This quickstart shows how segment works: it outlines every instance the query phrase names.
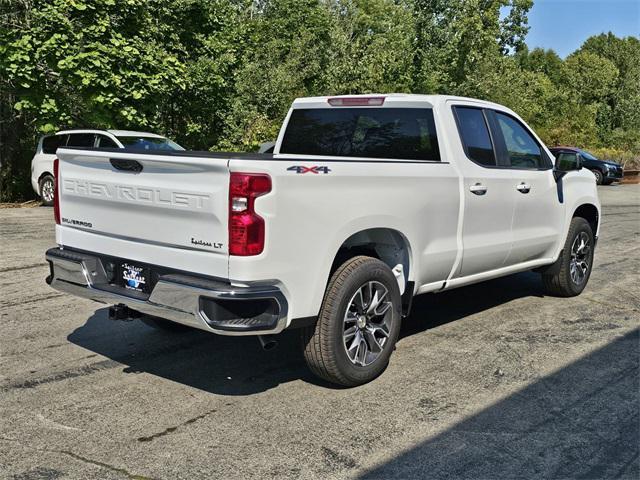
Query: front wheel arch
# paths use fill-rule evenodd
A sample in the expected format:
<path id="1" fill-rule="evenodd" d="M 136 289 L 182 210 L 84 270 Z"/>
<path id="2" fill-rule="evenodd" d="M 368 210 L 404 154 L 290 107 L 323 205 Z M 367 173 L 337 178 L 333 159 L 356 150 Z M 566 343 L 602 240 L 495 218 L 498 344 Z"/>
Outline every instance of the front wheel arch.
<path id="1" fill-rule="evenodd" d="M 596 206 L 589 203 L 585 203 L 576 208 L 572 216 L 572 218 L 580 217 L 585 219 L 590 225 L 594 236 L 596 236 L 598 231 L 599 221 L 599 212 Z"/>

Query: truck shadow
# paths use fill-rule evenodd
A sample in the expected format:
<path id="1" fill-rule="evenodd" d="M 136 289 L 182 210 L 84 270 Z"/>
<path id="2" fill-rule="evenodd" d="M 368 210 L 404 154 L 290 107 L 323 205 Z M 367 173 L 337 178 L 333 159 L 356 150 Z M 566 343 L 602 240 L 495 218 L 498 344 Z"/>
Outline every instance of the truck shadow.
<path id="1" fill-rule="evenodd" d="M 117 322 L 108 320 L 108 308 L 100 308 L 86 322 L 67 337 L 70 342 L 124 365 L 123 373 L 131 374 L 145 372 L 212 393 L 227 395 L 245 395 L 264 391 L 297 379 L 330 388 L 337 388 L 318 379 L 308 371 L 302 357 L 298 330 L 286 331 L 278 336 L 279 348 L 264 352 L 256 338 L 219 336 L 196 330 L 179 333 L 156 331 L 139 321 Z M 416 298 L 411 315 L 404 320 L 400 338 L 413 335 L 520 298 L 543 295 L 539 275 L 528 273 L 523 273 L 436 295 L 424 295 Z"/>
<path id="2" fill-rule="evenodd" d="M 467 418 L 435 436 L 424 440 L 359 476 L 360 480 L 425 478 L 436 479 L 596 479 L 613 478 L 638 479 L 640 474 L 640 419 L 638 355 L 639 330 L 635 329 L 546 377 L 541 378 L 502 400 Z M 435 408 L 432 414 L 436 419 L 439 413 Z"/>
<path id="3" fill-rule="evenodd" d="M 489 281 L 430 295 L 426 294 L 415 297 L 410 315 L 403 320 L 400 338 L 406 337 L 475 314 L 485 311 L 519 298 L 532 297 L 541 297 L 545 295 L 539 274 L 532 272 L 525 272 Z"/>

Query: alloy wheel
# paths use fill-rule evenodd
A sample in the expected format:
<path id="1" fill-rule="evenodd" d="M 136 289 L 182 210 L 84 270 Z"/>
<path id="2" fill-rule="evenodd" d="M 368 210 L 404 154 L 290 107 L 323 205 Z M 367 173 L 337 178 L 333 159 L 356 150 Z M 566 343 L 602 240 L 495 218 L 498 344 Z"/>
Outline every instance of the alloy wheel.
<path id="1" fill-rule="evenodd" d="M 48 203 L 53 202 L 54 198 L 54 181 L 50 178 L 46 178 L 42 183 L 41 191 L 41 195 L 43 200 Z"/>
<path id="2" fill-rule="evenodd" d="M 344 318 L 343 343 L 349 359 L 354 365 L 367 366 L 371 364 L 379 357 L 388 341 L 390 334 L 393 315 L 393 305 L 389 297 L 389 291 L 382 283 L 375 281 L 369 281 L 356 290 L 349 303 Z"/>
<path id="3" fill-rule="evenodd" d="M 581 285 L 585 280 L 588 274 L 590 266 L 590 255 L 591 249 L 589 236 L 586 232 L 582 231 L 575 238 L 572 244 L 571 250 L 570 269 L 570 275 L 574 284 Z"/>

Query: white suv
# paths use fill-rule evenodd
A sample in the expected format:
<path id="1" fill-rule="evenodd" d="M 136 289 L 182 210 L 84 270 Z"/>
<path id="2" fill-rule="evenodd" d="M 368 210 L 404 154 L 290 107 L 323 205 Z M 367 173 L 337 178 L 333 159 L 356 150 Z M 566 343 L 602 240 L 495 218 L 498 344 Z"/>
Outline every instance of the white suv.
<path id="1" fill-rule="evenodd" d="M 41 137 L 31 164 L 31 179 L 32 187 L 37 195 L 41 197 L 43 204 L 49 206 L 53 205 L 54 195 L 54 185 L 53 164 L 57 148 L 62 147 L 109 148 L 122 148 L 142 150 L 185 150 L 180 145 L 165 137 L 156 134 L 145 132 L 118 130 L 103 130 L 84 129 L 61 131 L 53 135 Z"/>

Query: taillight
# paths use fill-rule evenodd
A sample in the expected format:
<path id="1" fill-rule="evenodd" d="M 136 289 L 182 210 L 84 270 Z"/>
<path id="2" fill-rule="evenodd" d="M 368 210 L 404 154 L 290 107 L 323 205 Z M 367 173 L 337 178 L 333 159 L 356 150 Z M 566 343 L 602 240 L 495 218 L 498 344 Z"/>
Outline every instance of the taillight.
<path id="1" fill-rule="evenodd" d="M 60 183 L 59 176 L 59 160 L 56 158 L 53 165 L 54 175 L 54 217 L 56 224 L 61 224 L 60 220 L 59 187 Z"/>
<path id="2" fill-rule="evenodd" d="M 328 103 L 332 106 L 383 106 L 386 97 L 334 97 L 328 99 Z"/>
<path id="3" fill-rule="evenodd" d="M 230 178 L 229 203 L 229 255 L 244 256 L 258 255 L 264 250 L 265 230 L 264 219 L 255 213 L 254 204 L 256 198 L 271 191 L 272 186 L 270 177 L 266 174 L 240 173 L 231 173 Z"/>

